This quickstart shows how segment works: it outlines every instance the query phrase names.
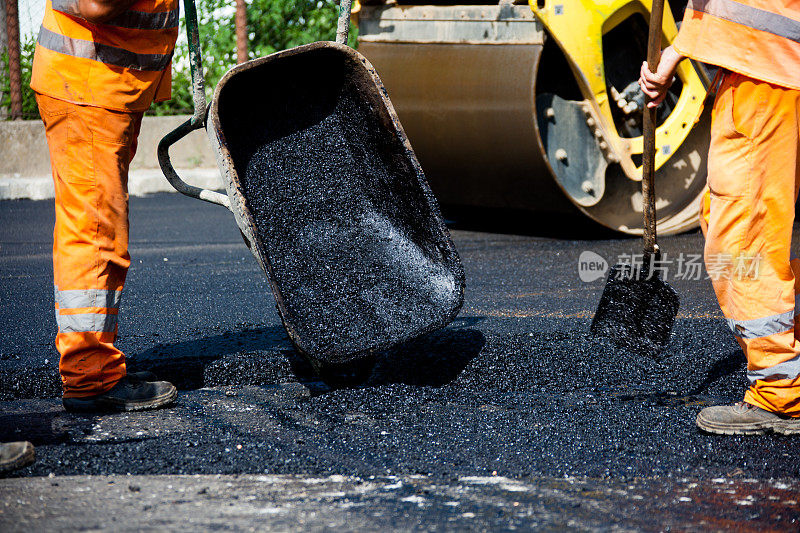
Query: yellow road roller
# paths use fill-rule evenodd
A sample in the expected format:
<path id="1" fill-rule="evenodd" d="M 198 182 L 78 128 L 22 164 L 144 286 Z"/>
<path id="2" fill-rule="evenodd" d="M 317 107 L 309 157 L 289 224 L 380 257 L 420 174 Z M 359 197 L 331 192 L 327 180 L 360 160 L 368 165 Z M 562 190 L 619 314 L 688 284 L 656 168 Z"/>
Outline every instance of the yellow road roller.
<path id="1" fill-rule="evenodd" d="M 551 213 L 581 213 L 609 228 L 629 234 L 642 233 L 641 173 L 643 95 L 637 86 L 639 71 L 646 54 L 650 0 L 532 0 L 528 3 L 509 0 L 499 2 L 462 0 L 457 2 L 399 0 L 389 3 L 372 1 L 355 7 L 359 30 L 359 49 L 377 69 L 435 193 L 445 206 L 489 207 Z M 658 226 L 663 235 L 685 231 L 698 226 L 698 206 L 705 186 L 711 105 L 704 105 L 710 77 L 703 66 L 687 60 L 680 65 L 676 80 L 659 112 L 657 134 L 656 179 Z M 673 41 L 685 2 L 664 13 L 663 46 Z"/>

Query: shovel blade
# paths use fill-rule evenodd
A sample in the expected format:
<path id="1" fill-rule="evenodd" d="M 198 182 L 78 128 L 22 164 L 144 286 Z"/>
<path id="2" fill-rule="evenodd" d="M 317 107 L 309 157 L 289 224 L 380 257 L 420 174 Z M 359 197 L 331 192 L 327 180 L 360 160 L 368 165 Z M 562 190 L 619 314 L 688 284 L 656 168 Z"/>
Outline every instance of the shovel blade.
<path id="1" fill-rule="evenodd" d="M 590 329 L 593 334 L 611 339 L 616 343 L 639 354 L 652 356 L 657 358 L 668 343 L 679 307 L 678 293 L 655 273 L 650 278 L 629 264 L 618 264 L 611 268 L 608 278 Z"/>

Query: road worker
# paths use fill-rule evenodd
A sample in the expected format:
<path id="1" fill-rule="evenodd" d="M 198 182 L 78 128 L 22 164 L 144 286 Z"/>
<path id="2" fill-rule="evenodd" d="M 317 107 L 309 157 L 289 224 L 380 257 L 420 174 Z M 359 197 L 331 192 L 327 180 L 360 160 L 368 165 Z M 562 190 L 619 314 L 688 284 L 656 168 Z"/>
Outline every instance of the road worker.
<path id="1" fill-rule="evenodd" d="M 709 192 L 701 208 L 701 226 L 706 238 L 704 254 L 707 270 L 720 274 L 711 278 L 713 287 L 727 322 L 746 355 L 749 387 L 742 401 L 732 406 L 710 406 L 698 413 L 697 424 L 704 431 L 723 434 L 746 434 L 765 433 L 800 434 L 800 323 L 795 327 L 795 317 L 800 311 L 800 261 L 791 254 L 793 220 L 800 181 L 800 2 L 793 0 L 690 0 L 678 35 L 672 45 L 663 50 L 656 73 L 643 64 L 639 84 L 655 106 L 663 100 L 679 62 L 686 57 L 720 67 L 719 85 L 714 103 L 708 165 Z"/>
<path id="2" fill-rule="evenodd" d="M 31 82 L 46 130 L 55 187 L 55 221 L 53 258 L 57 329 L 56 346 L 60 354 L 60 372 L 63 384 L 63 405 L 67 411 L 132 410 L 157 408 L 174 401 L 177 393 L 172 383 L 151 381 L 152 374 L 127 375 L 124 354 L 115 346 L 118 308 L 130 260 L 128 252 L 128 169 L 135 152 L 143 113 L 153 102 L 169 99 L 171 88 L 171 59 L 178 30 L 179 11 L 177 0 L 47 0 L 44 18 L 37 41 Z"/>

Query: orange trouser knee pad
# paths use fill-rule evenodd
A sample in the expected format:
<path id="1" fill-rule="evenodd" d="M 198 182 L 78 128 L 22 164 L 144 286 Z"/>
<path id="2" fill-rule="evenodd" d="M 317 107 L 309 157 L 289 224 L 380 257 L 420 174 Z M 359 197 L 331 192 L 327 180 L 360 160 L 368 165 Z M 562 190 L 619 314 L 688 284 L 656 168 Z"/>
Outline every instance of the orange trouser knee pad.
<path id="1" fill-rule="evenodd" d="M 74 104 L 39 94 L 37 100 L 46 131 L 55 188 L 55 218 L 53 260 L 57 327 L 56 346 L 60 354 L 60 369 L 65 397 L 81 397 L 102 393 L 113 387 L 126 373 L 124 354 L 115 347 L 119 303 L 130 259 L 128 253 L 128 204 L 127 179 L 129 164 L 135 153 L 142 113 L 130 113 Z"/>
<path id="2" fill-rule="evenodd" d="M 771 411 L 798 416 L 800 411 L 800 325 L 795 326 L 796 299 L 800 293 L 800 261 L 790 261 L 793 220 L 800 173 L 800 91 L 783 88 L 729 72 L 724 77 L 714 105 L 708 168 L 709 195 L 702 202 L 701 225 L 706 235 L 705 255 L 706 267 L 727 322 L 746 354 L 750 387 L 745 396 L 747 402 Z"/>

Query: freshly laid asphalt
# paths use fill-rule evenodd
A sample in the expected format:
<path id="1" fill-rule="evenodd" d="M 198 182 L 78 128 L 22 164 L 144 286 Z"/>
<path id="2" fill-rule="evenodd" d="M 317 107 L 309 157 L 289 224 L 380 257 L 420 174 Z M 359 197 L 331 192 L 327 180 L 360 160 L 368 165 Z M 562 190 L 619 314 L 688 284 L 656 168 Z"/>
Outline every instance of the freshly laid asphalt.
<path id="1" fill-rule="evenodd" d="M 693 420 L 702 406 L 740 401 L 746 385 L 744 357 L 724 323 L 707 279 L 670 280 L 682 297 L 681 309 L 671 342 L 661 360 L 638 357 L 590 335 L 587 330 L 605 281 L 581 282 L 577 269 L 580 252 L 591 250 L 610 261 L 638 250 L 639 241 L 541 220 L 498 220 L 493 212 L 453 226 L 452 235 L 467 272 L 466 301 L 459 317 L 450 327 L 381 355 L 351 381 L 321 380 L 293 350 L 279 320 L 267 280 L 244 245 L 230 212 L 172 193 L 131 199 L 131 267 L 120 311 L 118 346 L 127 353 L 130 370 L 152 370 L 181 390 L 175 407 L 153 412 L 83 416 L 66 414 L 60 406 L 51 269 L 52 201 L 0 201 L 0 441 L 28 439 L 36 445 L 37 462 L 12 477 L 104 475 L 118 476 L 237 475 L 349 476 L 348 480 L 422 479 L 439 487 L 455 487 L 472 477 L 509 479 L 542 490 L 562 477 L 608 488 L 647 480 L 646 485 L 681 527 L 699 525 L 674 504 L 677 487 L 691 484 L 736 483 L 741 498 L 703 511 L 714 528 L 746 520 L 775 529 L 796 530 L 800 514 L 799 498 L 771 497 L 763 488 L 768 479 L 797 494 L 800 469 L 796 438 L 776 436 L 711 436 L 697 431 Z M 619 513 L 576 525 L 591 528 L 623 523 L 647 507 L 638 500 L 616 496 Z M 702 235 L 694 233 L 659 240 L 668 256 L 702 253 Z M 0 522 L 23 515 L 27 507 L 9 503 L 19 480 L 0 481 Z M 506 528 L 503 514 L 489 513 L 466 527 Z M 516 526 L 559 526 L 559 521 L 516 522 Z M 568 517 L 572 506 L 559 504 L 549 510 Z M 631 529 L 660 529 L 641 521 L 629 521 Z M 355 521 L 366 527 L 383 523 Z"/>

